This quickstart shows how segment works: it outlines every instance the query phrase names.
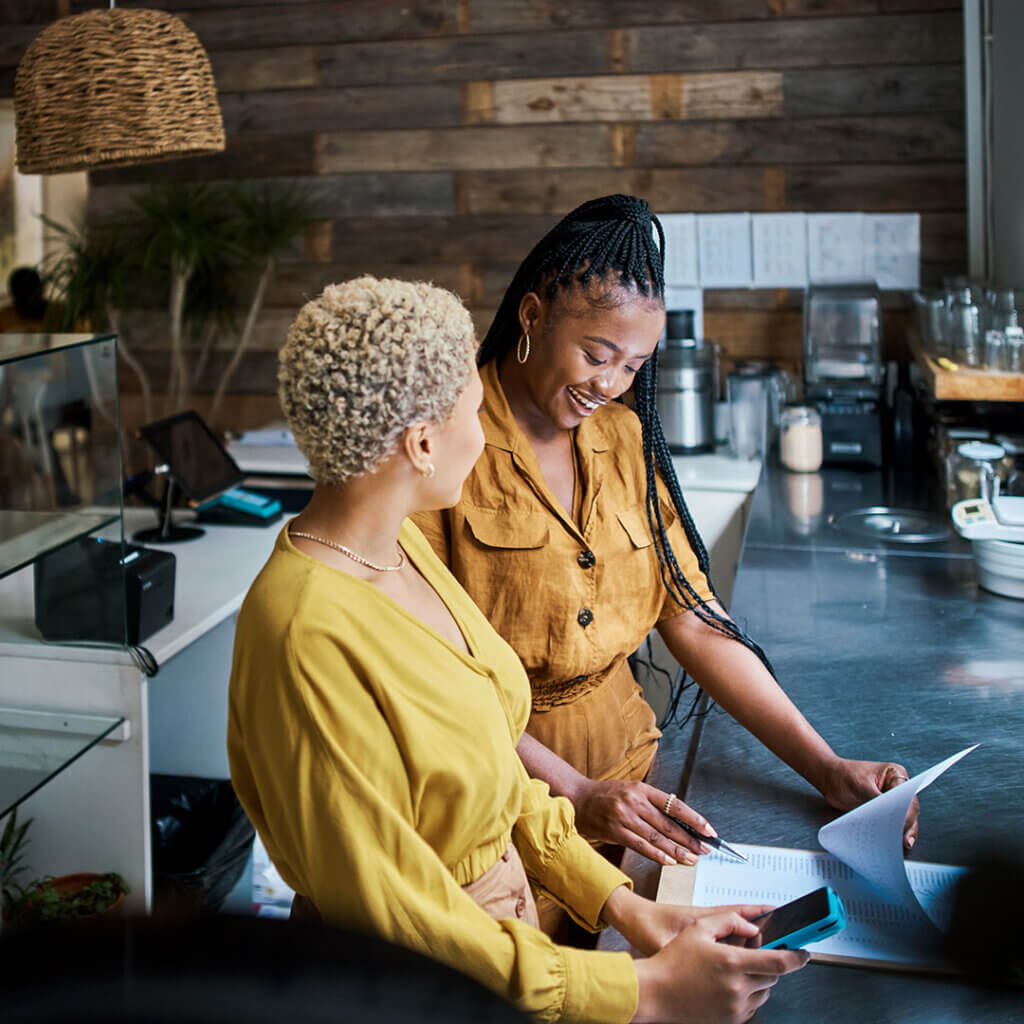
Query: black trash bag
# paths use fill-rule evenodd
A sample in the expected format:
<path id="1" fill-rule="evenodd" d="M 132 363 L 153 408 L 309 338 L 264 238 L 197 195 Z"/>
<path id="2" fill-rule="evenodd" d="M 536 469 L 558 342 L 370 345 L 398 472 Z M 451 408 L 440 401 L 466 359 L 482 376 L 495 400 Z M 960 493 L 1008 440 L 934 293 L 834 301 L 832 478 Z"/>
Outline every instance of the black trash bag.
<path id="1" fill-rule="evenodd" d="M 186 917 L 217 912 L 244 872 L 251 852 L 255 833 L 237 798 L 229 781 L 154 774 L 150 777 L 152 847 L 154 892 L 153 913 L 161 916 Z"/>

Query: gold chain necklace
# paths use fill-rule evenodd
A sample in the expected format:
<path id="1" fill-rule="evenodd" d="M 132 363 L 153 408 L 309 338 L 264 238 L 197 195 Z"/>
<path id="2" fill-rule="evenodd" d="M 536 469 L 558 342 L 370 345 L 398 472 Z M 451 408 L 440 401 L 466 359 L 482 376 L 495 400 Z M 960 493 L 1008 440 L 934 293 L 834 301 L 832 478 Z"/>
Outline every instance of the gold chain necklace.
<path id="1" fill-rule="evenodd" d="M 333 541 L 307 532 L 293 530 L 289 530 L 289 536 L 306 538 L 337 550 L 356 562 L 378 572 L 392 572 L 402 569 L 406 560 L 405 552 L 399 546 L 398 551 L 399 559 L 396 565 L 383 566 L 377 565 L 342 544 Z"/>

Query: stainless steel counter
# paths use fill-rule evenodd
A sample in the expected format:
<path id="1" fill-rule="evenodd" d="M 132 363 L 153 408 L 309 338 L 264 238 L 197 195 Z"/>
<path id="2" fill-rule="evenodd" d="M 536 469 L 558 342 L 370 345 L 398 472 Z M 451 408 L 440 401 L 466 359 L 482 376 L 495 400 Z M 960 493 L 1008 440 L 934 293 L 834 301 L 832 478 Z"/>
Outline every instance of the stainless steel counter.
<path id="1" fill-rule="evenodd" d="M 911 856 L 924 861 L 965 864 L 976 851 L 979 831 L 993 844 L 1024 834 L 1024 603 L 979 591 L 968 546 L 955 536 L 938 543 L 902 545 L 849 538 L 829 521 L 852 507 L 894 502 L 879 472 L 824 470 L 817 481 L 799 481 L 775 467 L 767 467 L 755 495 L 731 611 L 771 657 L 781 684 L 837 752 L 852 758 L 899 760 L 914 774 L 976 741 L 982 745 L 922 794 L 921 834 Z M 816 830 L 833 816 L 817 792 L 719 709 L 712 709 L 700 726 L 667 729 L 650 781 L 677 792 L 711 819 L 721 836 L 741 842 L 818 849 Z M 874 1022 L 1024 1021 L 1024 992 L 996 992 L 955 980 L 869 970 L 812 965 L 779 984 L 757 1020 L 768 1022 L 827 1021 Z M 659 868 L 628 852 L 622 864 L 643 894 L 654 896 Z M 897 503 L 919 508 L 932 504 L 929 491 L 897 497 Z M 601 948 L 624 948 L 621 936 L 603 936 Z"/>

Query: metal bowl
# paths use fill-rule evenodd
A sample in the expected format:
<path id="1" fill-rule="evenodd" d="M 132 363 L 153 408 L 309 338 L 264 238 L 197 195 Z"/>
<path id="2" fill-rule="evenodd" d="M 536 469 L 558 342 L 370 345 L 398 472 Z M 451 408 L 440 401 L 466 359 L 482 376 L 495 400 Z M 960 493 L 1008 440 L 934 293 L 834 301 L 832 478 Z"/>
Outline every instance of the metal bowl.
<path id="1" fill-rule="evenodd" d="M 848 511 L 831 519 L 831 525 L 841 532 L 858 537 L 893 543 L 910 544 L 942 542 L 950 536 L 951 530 L 946 524 L 919 510 L 881 506 L 872 506 Z"/>

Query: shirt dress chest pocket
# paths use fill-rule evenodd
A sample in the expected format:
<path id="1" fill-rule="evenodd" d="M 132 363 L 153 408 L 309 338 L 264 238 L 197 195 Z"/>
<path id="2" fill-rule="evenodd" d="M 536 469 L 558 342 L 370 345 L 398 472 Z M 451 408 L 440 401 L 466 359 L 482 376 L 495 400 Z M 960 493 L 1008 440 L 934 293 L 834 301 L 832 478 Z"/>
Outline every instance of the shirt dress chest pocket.
<path id="1" fill-rule="evenodd" d="M 648 519 L 646 503 L 642 502 L 617 512 L 610 531 L 614 538 L 612 546 L 614 556 L 608 567 L 610 578 L 621 580 L 634 593 L 634 601 L 644 593 L 652 607 L 660 607 L 663 598 L 664 588 L 660 578 L 659 562 Z M 661 505 L 662 518 L 666 531 L 675 520 L 674 510 L 668 509 Z"/>

